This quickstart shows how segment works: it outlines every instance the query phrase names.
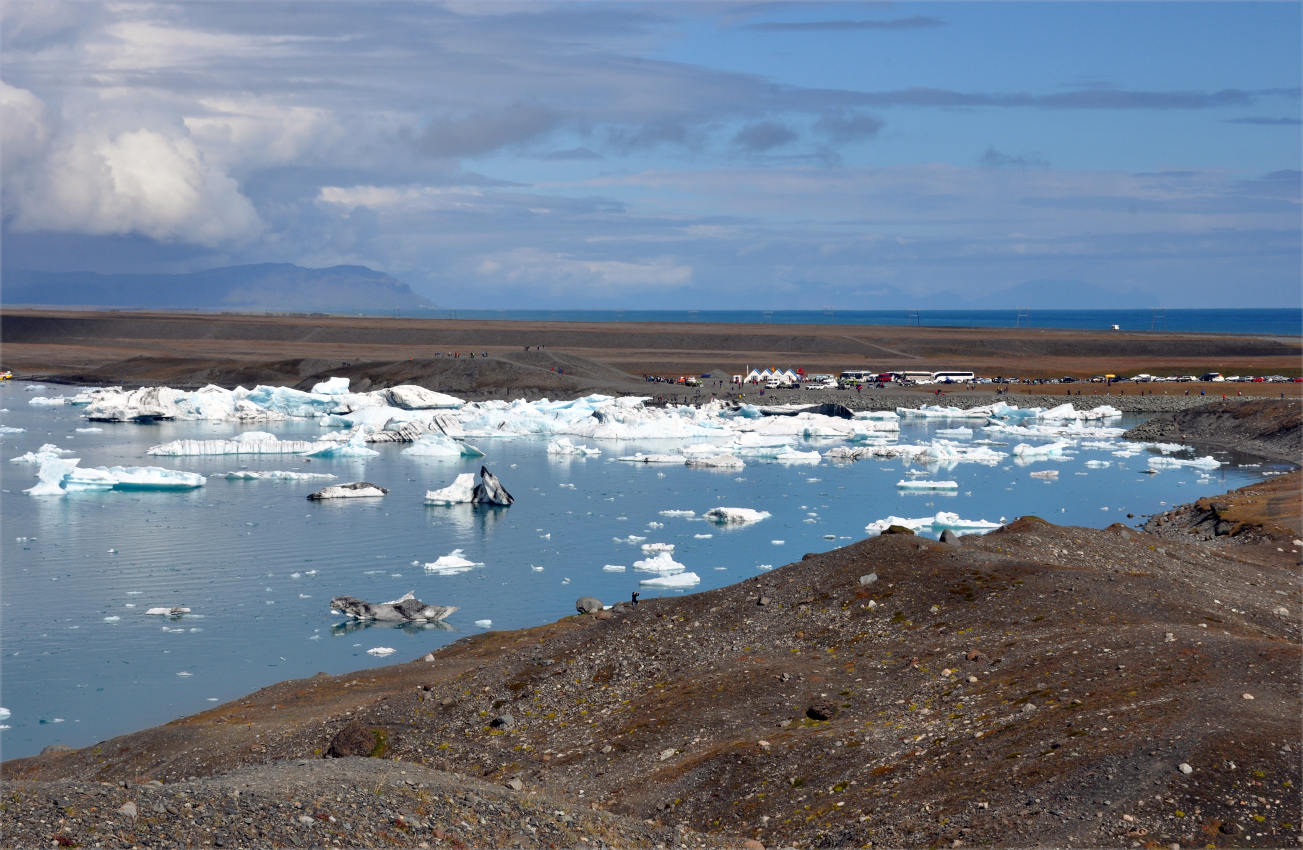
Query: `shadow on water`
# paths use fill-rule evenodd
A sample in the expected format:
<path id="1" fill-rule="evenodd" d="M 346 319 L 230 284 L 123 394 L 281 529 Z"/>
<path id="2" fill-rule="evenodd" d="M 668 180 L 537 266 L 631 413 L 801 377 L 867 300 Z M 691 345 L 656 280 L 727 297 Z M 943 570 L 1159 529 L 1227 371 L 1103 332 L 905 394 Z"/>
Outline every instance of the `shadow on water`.
<path id="1" fill-rule="evenodd" d="M 373 628 L 398 630 L 411 634 L 418 634 L 429 631 L 457 631 L 453 626 L 443 621 L 429 622 L 394 622 L 370 620 L 366 621 L 350 620 L 336 624 L 331 627 L 331 636 L 345 636 L 359 631 Z"/>

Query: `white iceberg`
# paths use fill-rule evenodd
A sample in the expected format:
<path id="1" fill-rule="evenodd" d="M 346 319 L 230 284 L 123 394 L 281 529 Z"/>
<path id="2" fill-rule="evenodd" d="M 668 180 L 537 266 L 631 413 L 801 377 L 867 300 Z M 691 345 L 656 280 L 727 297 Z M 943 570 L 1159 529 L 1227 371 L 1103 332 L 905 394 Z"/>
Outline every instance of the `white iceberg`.
<path id="1" fill-rule="evenodd" d="M 937 436 L 952 439 L 967 439 L 972 438 L 974 432 L 970 427 L 954 427 L 952 428 L 940 428 L 935 431 Z"/>
<path id="2" fill-rule="evenodd" d="M 366 650 L 367 654 L 379 657 L 385 657 L 396 653 L 396 649 L 389 647 L 379 646 Z"/>
<path id="3" fill-rule="evenodd" d="M 72 450 L 59 448 L 56 444 L 44 444 L 38 449 L 10 459 L 10 463 L 41 463 L 60 456 L 72 454 Z"/>
<path id="4" fill-rule="evenodd" d="M 735 470 L 744 468 L 745 464 L 743 460 L 731 454 L 721 454 L 717 455 L 695 455 L 686 457 L 686 466 L 691 467 L 697 467 L 711 469 Z"/>
<path id="5" fill-rule="evenodd" d="M 917 490 L 949 490 L 958 489 L 958 482 L 951 480 L 935 480 L 913 479 L 905 479 L 897 482 L 896 487 L 900 489 Z"/>
<path id="6" fill-rule="evenodd" d="M 478 448 L 441 434 L 426 433 L 417 438 L 410 447 L 403 449 L 402 454 L 412 456 L 458 458 L 483 457 L 485 453 Z"/>
<path id="7" fill-rule="evenodd" d="M 435 561 L 424 564 L 424 569 L 431 574 L 446 576 L 460 574 L 475 568 L 484 566 L 484 562 L 475 562 L 463 557 L 463 549 L 458 548 L 445 555 L 441 556 Z"/>
<path id="8" fill-rule="evenodd" d="M 24 491 L 31 495 L 62 495 L 72 492 L 115 490 L 187 490 L 205 486 L 205 477 L 199 474 L 156 467 L 132 467 L 80 468 L 78 458 L 49 458 L 41 462 L 37 475 L 39 483 Z"/>
<path id="9" fill-rule="evenodd" d="M 643 543 L 640 548 L 644 554 L 662 553 L 673 553 L 676 547 L 673 543 L 654 542 L 652 543 Z"/>
<path id="10" fill-rule="evenodd" d="M 336 478 L 334 474 L 324 473 L 277 470 L 255 471 L 251 470 L 239 470 L 228 472 L 221 476 L 228 480 L 283 480 L 287 481 L 330 480 Z"/>
<path id="11" fill-rule="evenodd" d="M 687 518 L 692 518 L 696 516 L 696 512 L 693 510 L 667 509 L 658 512 L 660 516 L 668 517 Z"/>
<path id="12" fill-rule="evenodd" d="M 742 525 L 758 522 L 769 517 L 770 512 L 747 508 L 723 507 L 717 507 L 708 510 L 703 514 L 704 518 L 714 523 L 726 525 Z"/>
<path id="13" fill-rule="evenodd" d="M 331 377 L 324 381 L 317 383 L 312 387 L 311 392 L 315 394 L 322 394 L 335 395 L 344 394 L 349 391 L 350 379 L 343 377 Z"/>
<path id="14" fill-rule="evenodd" d="M 682 588 L 694 586 L 700 582 L 700 577 L 694 572 L 687 571 L 664 575 L 640 580 L 640 585 L 646 587 L 669 588 Z"/>
<path id="15" fill-rule="evenodd" d="M 623 565 L 607 564 L 602 566 L 602 570 L 608 572 L 625 572 L 627 568 Z"/>
<path id="16" fill-rule="evenodd" d="M 1177 458 L 1165 456 L 1153 456 L 1147 459 L 1148 466 L 1154 469 L 1187 467 L 1199 469 L 1215 469 L 1221 466 L 1221 462 L 1210 456 L 1189 459 Z"/>
<path id="17" fill-rule="evenodd" d="M 660 551 L 652 557 L 636 561 L 632 565 L 635 570 L 666 573 L 683 571 L 686 566 L 673 560 L 670 551 Z"/>
<path id="18" fill-rule="evenodd" d="M 178 617 L 185 614 L 191 613 L 191 609 L 187 607 L 177 606 L 161 606 L 157 607 L 152 607 L 145 611 L 145 615 Z"/>
<path id="19" fill-rule="evenodd" d="M 448 505 L 469 503 L 473 500 L 474 478 L 474 473 L 463 473 L 458 475 L 450 485 L 441 489 L 427 491 L 425 495 L 425 505 Z"/>
<path id="20" fill-rule="evenodd" d="M 465 404 L 464 400 L 445 394 L 414 385 L 402 385 L 380 391 L 387 399 L 388 403 L 395 407 L 407 410 L 418 410 L 460 408 Z"/>
<path id="21" fill-rule="evenodd" d="M 1036 445 L 1020 443 L 1013 448 L 1014 457 L 1026 460 L 1036 458 L 1058 457 L 1063 455 L 1063 450 L 1070 447 L 1068 443 L 1060 441 Z"/>
<path id="22" fill-rule="evenodd" d="M 907 518 L 892 516 L 869 523 L 864 530 L 870 534 L 879 534 L 892 525 L 907 527 L 916 532 L 929 532 L 938 533 L 947 529 L 959 534 L 964 534 L 988 531 L 1000 527 L 1000 523 L 979 519 L 963 519 L 954 513 L 942 511 L 931 517 Z"/>
<path id="23" fill-rule="evenodd" d="M 346 442 L 334 443 L 328 442 L 321 444 L 316 448 L 303 453 L 303 457 L 320 458 L 366 458 L 379 456 L 379 452 L 366 446 L 366 434 L 359 430 L 353 433 Z"/>
<path id="24" fill-rule="evenodd" d="M 208 440 L 185 439 L 154 446 L 147 450 L 146 454 L 154 456 L 180 456 L 246 454 L 303 454 L 331 445 L 320 441 L 282 440 L 269 432 L 249 431 L 227 440 L 216 439 Z"/>
<path id="25" fill-rule="evenodd" d="M 549 443 L 547 447 L 547 453 L 551 455 L 567 455 L 594 456 L 602 454 L 600 449 L 590 447 L 585 445 L 572 443 L 567 437 L 561 437 Z"/>

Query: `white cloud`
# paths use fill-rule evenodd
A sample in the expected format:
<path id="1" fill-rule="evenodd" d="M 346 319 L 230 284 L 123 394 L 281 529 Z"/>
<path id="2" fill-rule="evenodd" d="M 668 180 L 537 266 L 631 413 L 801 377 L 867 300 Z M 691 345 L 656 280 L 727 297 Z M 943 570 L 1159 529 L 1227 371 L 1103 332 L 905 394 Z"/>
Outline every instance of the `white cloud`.
<path id="1" fill-rule="evenodd" d="M 252 204 L 241 194 L 237 182 L 209 163 L 191 139 L 141 128 L 107 137 L 85 132 L 64 140 L 17 182 L 17 191 L 7 195 L 15 231 L 47 230 L 120 235 L 135 233 L 163 241 L 185 241 L 208 246 L 255 236 L 261 224 Z"/>
<path id="2" fill-rule="evenodd" d="M 337 143 L 343 132 L 337 117 L 329 108 L 287 105 L 251 97 L 202 98 L 197 104 L 205 110 L 200 114 L 188 115 L 182 119 L 191 136 L 205 152 L 208 159 L 246 168 L 301 163 L 306 156 Z"/>
<path id="3" fill-rule="evenodd" d="M 319 202 L 349 208 L 366 208 L 375 210 L 404 211 L 428 211 L 467 208 L 473 205 L 473 199 L 480 197 L 481 193 L 473 189 L 424 186 L 389 186 L 360 185 L 350 187 L 328 186 L 321 187 L 317 198 Z"/>
<path id="4" fill-rule="evenodd" d="M 0 80 L 0 167 L 5 175 L 14 174 L 19 165 L 38 155 L 45 145 L 49 135 L 45 105 L 33 92 L 11 86 Z"/>

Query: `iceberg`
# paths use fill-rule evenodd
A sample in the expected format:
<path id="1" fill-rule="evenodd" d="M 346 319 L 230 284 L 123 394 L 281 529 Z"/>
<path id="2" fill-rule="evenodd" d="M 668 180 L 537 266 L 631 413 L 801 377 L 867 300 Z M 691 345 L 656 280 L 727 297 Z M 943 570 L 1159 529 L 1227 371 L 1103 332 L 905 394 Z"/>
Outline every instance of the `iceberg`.
<path id="1" fill-rule="evenodd" d="M 402 450 L 402 454 L 412 456 L 427 457 L 460 458 L 480 457 L 484 456 L 484 452 L 473 446 L 441 434 L 426 433 L 422 435 L 415 440 L 411 446 Z"/>
<path id="2" fill-rule="evenodd" d="M 1147 462 L 1148 466 L 1153 469 L 1189 467 L 1199 469 L 1215 469 L 1221 466 L 1221 462 L 1210 456 L 1189 459 L 1175 458 L 1164 456 L 1151 456 Z"/>
<path id="3" fill-rule="evenodd" d="M 207 440 L 185 439 L 153 446 L 146 451 L 147 456 L 180 456 L 246 454 L 306 454 L 331 444 L 317 441 L 281 440 L 269 432 L 249 431 L 227 440 Z"/>
<path id="4" fill-rule="evenodd" d="M 222 477 L 228 480 L 288 480 L 292 481 L 305 480 L 328 480 L 336 478 L 335 474 L 276 470 L 259 471 L 245 470 L 226 472 Z"/>
<path id="5" fill-rule="evenodd" d="M 6 435 L 24 433 L 26 429 L 19 427 L 0 425 L 0 435 Z"/>
<path id="6" fill-rule="evenodd" d="M 599 449 L 580 444 L 575 444 L 565 437 L 561 437 L 548 444 L 547 448 L 548 455 L 567 455 L 594 456 L 602 454 Z"/>
<path id="7" fill-rule="evenodd" d="M 379 657 L 385 657 L 396 653 L 395 648 L 379 646 L 366 650 L 367 654 Z"/>
<path id="8" fill-rule="evenodd" d="M 426 572 L 437 575 L 448 576 L 463 573 L 475 568 L 484 566 L 484 562 L 475 562 L 463 557 L 463 549 L 458 548 L 445 555 L 439 557 L 436 561 L 423 564 Z"/>
<path id="9" fill-rule="evenodd" d="M 617 461 L 650 464 L 675 464 L 682 465 L 686 464 L 687 459 L 684 455 L 666 454 L 644 454 L 640 452 L 633 455 L 618 457 Z"/>
<path id="10" fill-rule="evenodd" d="M 465 404 L 464 400 L 445 394 L 414 385 L 401 385 L 380 391 L 392 406 L 406 410 L 422 410 L 460 408 Z"/>
<path id="11" fill-rule="evenodd" d="M 688 456 L 685 462 L 688 467 L 695 467 L 715 469 L 733 470 L 745 468 L 745 464 L 743 460 L 731 454 L 721 454 L 710 456 Z"/>
<path id="12" fill-rule="evenodd" d="M 48 398 L 48 397 L 37 396 L 30 399 L 28 403 L 32 406 L 64 406 L 68 400 L 63 397 Z"/>
<path id="13" fill-rule="evenodd" d="M 659 516 L 686 518 L 692 518 L 696 516 L 696 512 L 693 510 L 671 509 L 658 511 Z"/>
<path id="14" fill-rule="evenodd" d="M 134 467 L 82 468 L 78 466 L 80 458 L 55 458 L 43 460 L 37 472 L 38 483 L 24 491 L 31 495 L 62 495 L 71 492 L 118 490 L 187 490 L 205 485 L 205 478 L 200 474 L 154 467 Z"/>
<path id="15" fill-rule="evenodd" d="M 717 507 L 708 510 L 703 514 L 704 518 L 715 523 L 723 525 L 742 525 L 754 523 L 770 517 L 770 512 L 746 508 L 724 507 Z"/>
<path id="16" fill-rule="evenodd" d="M 324 381 L 317 383 L 312 387 L 311 392 L 315 394 L 320 394 L 335 395 L 344 394 L 349 391 L 350 379 L 343 377 L 331 377 Z"/>
<path id="17" fill-rule="evenodd" d="M 1053 480 L 1057 479 L 1059 475 L 1059 471 L 1055 469 L 1049 469 L 1045 470 L 1033 471 L 1028 474 L 1032 477 L 1047 480 Z"/>
<path id="18" fill-rule="evenodd" d="M 897 482 L 896 486 L 898 489 L 917 490 L 958 490 L 958 482 L 951 480 L 934 480 L 912 479 L 904 479 Z"/>
<path id="19" fill-rule="evenodd" d="M 328 442 L 320 443 L 317 447 L 303 453 L 302 456 L 313 458 L 366 458 L 379 456 L 379 452 L 369 448 L 365 445 L 365 434 L 360 430 L 353 433 L 346 442 Z"/>
<path id="20" fill-rule="evenodd" d="M 333 485 L 311 493 L 305 498 L 316 501 L 346 498 L 364 498 L 385 496 L 389 489 L 364 481 L 337 485 Z"/>
<path id="21" fill-rule="evenodd" d="M 450 485 L 441 489 L 427 491 L 425 495 L 425 505 L 448 505 L 469 503 L 473 500 L 474 478 L 474 473 L 463 473 L 458 475 Z"/>
<path id="22" fill-rule="evenodd" d="M 965 534 L 988 531 L 1000 527 L 1000 523 L 979 519 L 972 520 L 960 518 L 956 513 L 942 511 L 931 517 L 907 518 L 892 516 L 869 523 L 864 530 L 870 534 L 879 534 L 892 525 L 904 526 L 918 532 L 930 532 L 937 533 L 947 529 L 959 534 Z"/>
<path id="23" fill-rule="evenodd" d="M 72 454 L 73 450 L 63 449 L 54 444 L 44 444 L 38 449 L 10 459 L 10 463 L 39 463 L 65 455 Z"/>
<path id="24" fill-rule="evenodd" d="M 640 585 L 646 587 L 671 588 L 681 588 L 694 586 L 700 582 L 700 577 L 694 572 L 680 572 L 641 580 Z"/>
<path id="25" fill-rule="evenodd" d="M 675 544 L 669 543 L 656 542 L 652 543 L 643 543 L 640 548 L 643 553 L 648 555 L 656 553 L 673 553 L 676 547 Z"/>
<path id="26" fill-rule="evenodd" d="M 1013 453 L 1017 458 L 1030 460 L 1036 458 L 1061 457 L 1065 448 L 1069 448 L 1070 444 L 1063 442 L 1054 442 L 1050 443 L 1035 445 L 1020 443 L 1013 448 Z"/>
<path id="27" fill-rule="evenodd" d="M 686 569 L 684 565 L 674 560 L 669 551 L 658 551 L 654 556 L 636 561 L 632 565 L 633 569 L 642 571 L 668 573 L 675 572 L 680 572 Z"/>

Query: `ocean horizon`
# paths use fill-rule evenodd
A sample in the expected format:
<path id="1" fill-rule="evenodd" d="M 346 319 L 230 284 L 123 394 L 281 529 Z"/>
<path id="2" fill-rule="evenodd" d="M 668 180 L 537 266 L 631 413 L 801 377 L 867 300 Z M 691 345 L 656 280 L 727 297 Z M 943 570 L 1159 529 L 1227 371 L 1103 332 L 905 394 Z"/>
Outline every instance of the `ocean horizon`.
<path id="1" fill-rule="evenodd" d="M 566 309 L 453 309 L 399 310 L 388 314 L 396 317 L 483 320 L 584 322 L 863 325 L 942 327 L 1012 328 L 1058 330 L 1117 330 L 1126 332 L 1247 334 L 1296 337 L 1303 335 L 1303 308 L 1099 309 L 931 309 L 861 310 L 839 309 L 773 310 L 744 310 L 674 309 L 670 310 Z"/>

